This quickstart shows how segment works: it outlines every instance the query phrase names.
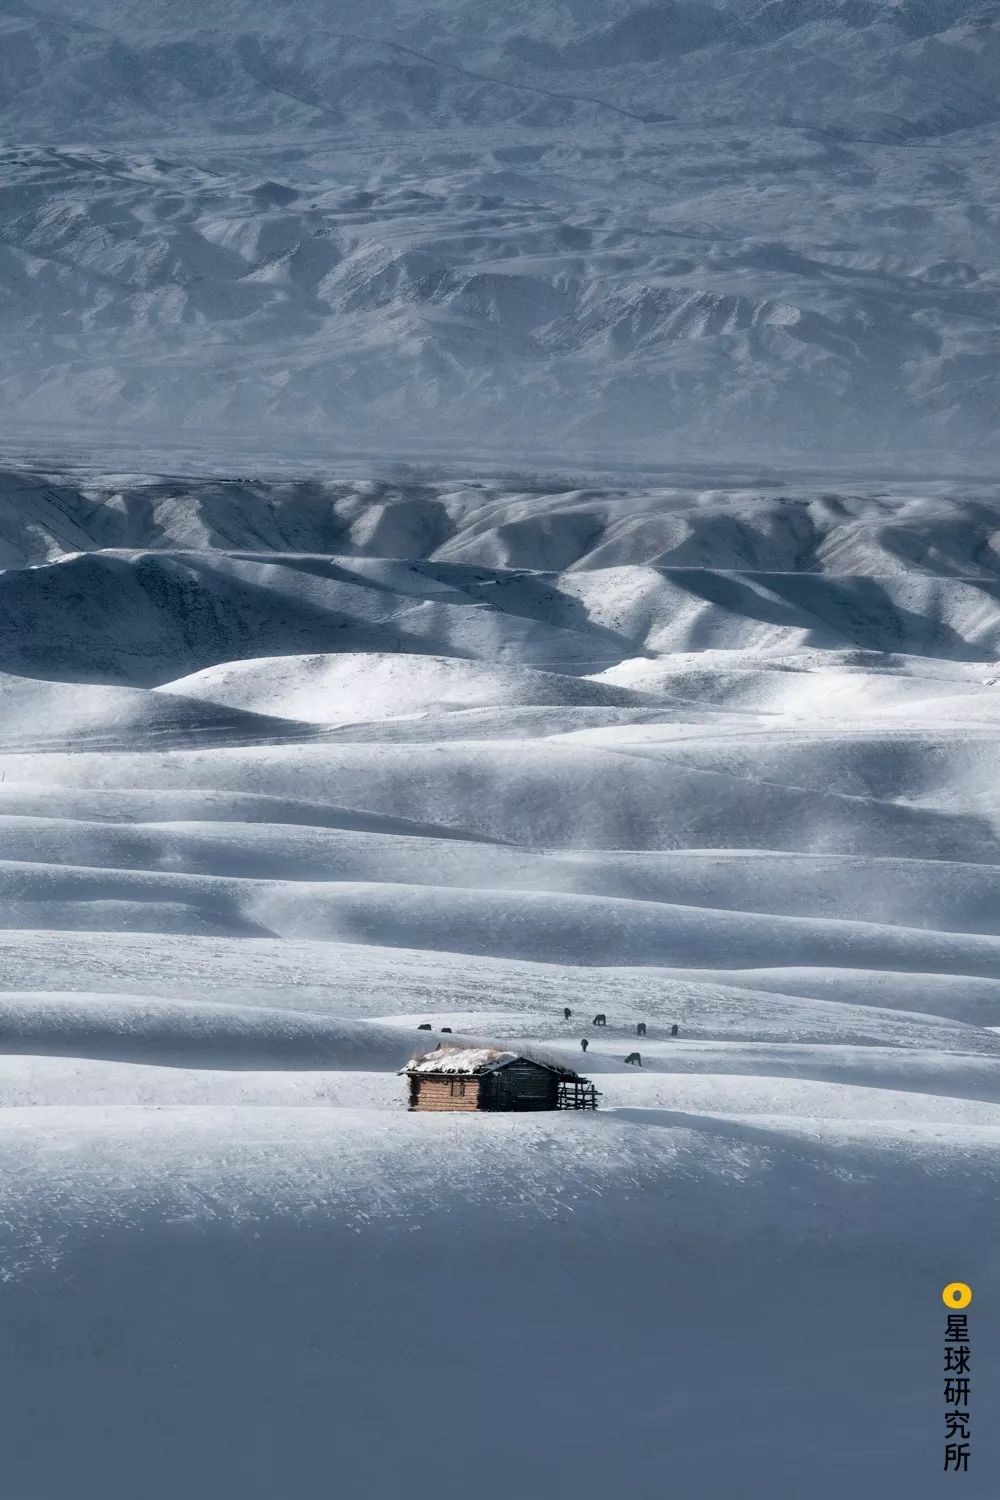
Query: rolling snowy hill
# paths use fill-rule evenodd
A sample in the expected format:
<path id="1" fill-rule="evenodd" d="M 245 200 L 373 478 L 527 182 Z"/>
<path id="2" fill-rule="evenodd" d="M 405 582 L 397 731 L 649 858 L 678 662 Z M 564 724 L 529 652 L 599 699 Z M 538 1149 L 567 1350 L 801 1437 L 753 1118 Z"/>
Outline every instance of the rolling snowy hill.
<path id="1" fill-rule="evenodd" d="M 412 1486 L 415 1455 L 435 1449 L 434 1493 L 459 1496 L 472 1462 L 485 1500 L 509 1494 L 506 1444 L 583 1497 L 707 1493 L 930 1498 L 940 1494 L 941 1286 L 959 1276 L 972 1282 L 977 1393 L 970 1495 L 988 1497 L 1000 1454 L 984 1412 L 999 1376 L 995 1223 L 1000 1135 L 1000 500 L 970 486 L 669 486 L 401 477 L 261 480 L 52 472 L 11 464 L 0 480 L 0 1265 L 4 1288 L 3 1404 L 20 1435 L 5 1463 L 13 1494 L 45 1500 L 73 1491 L 115 1500 L 306 1495 L 333 1470 L 344 1493 L 388 1497 Z M 409 1116 L 399 1066 L 444 1036 L 582 1061 L 603 1095 L 596 1116 Z M 64 1413 L 65 1444 L 51 1444 L 51 1404 Z M 871 1381 L 879 1384 L 878 1432 L 869 1431 Z"/>

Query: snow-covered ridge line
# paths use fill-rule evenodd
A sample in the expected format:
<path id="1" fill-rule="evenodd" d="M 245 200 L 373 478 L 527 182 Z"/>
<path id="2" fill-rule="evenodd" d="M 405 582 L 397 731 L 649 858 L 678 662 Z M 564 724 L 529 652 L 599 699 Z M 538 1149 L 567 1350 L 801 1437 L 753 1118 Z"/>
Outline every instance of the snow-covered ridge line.
<path id="1" fill-rule="evenodd" d="M 858 482 L 850 488 L 803 474 L 727 486 L 705 470 L 702 486 L 690 479 L 660 486 L 637 482 L 615 487 L 524 478 L 514 487 L 472 474 L 446 481 L 427 475 L 380 479 L 324 477 L 322 472 L 289 479 L 168 477 L 146 474 L 83 476 L 38 465 L 0 468 L 0 563 L 7 567 L 45 562 L 94 550 L 131 555 L 154 551 L 232 554 L 250 562 L 285 553 L 288 564 L 336 558 L 342 567 L 364 570 L 363 560 L 399 559 L 401 578 L 413 568 L 427 582 L 485 570 L 561 571 L 567 568 L 641 566 L 738 572 L 887 576 L 910 573 L 966 578 L 996 578 L 1000 496 L 995 483 L 936 484 Z"/>

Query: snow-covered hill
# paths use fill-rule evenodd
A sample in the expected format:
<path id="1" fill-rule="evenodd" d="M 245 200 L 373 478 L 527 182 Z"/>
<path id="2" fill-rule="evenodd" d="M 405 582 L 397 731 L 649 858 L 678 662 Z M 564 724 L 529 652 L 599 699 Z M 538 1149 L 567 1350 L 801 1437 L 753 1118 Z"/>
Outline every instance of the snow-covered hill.
<path id="1" fill-rule="evenodd" d="M 767 453 L 908 455 L 932 450 L 986 463 L 996 454 L 998 273 L 997 265 L 1000 14 L 989 0 L 580 0 L 566 7 L 459 0 L 338 1 L 53 0 L 45 7 L 8 3 L 0 13 L 0 427 L 20 437 L 25 423 L 76 423 L 96 434 L 211 434 L 236 457 L 249 434 L 294 448 L 321 442 L 396 454 L 427 446 L 515 454 L 643 453 L 649 459 Z"/>
<path id="2" fill-rule="evenodd" d="M 510 1494 L 512 1454 L 529 1497 L 559 1486 L 583 1500 L 664 1494 L 930 1500 L 941 1493 L 941 1286 L 970 1280 L 977 1399 L 968 1494 L 989 1500 L 1000 1458 L 987 1404 L 1000 1376 L 996 1212 L 1000 1134 L 1000 498 L 972 485 L 718 486 L 450 476 L 232 478 L 37 470 L 11 460 L 0 479 L 0 1398 L 16 1440 L 4 1458 L 5 1486 L 20 1500 L 92 1495 L 103 1500 L 267 1500 L 334 1487 L 347 1496 L 465 1495 L 471 1465 L 483 1500 Z M 399 1067 L 438 1040 L 490 1042 L 584 1066 L 603 1096 L 596 1115 L 408 1115 Z M 717 12 L 689 10 L 690 39 Z"/>

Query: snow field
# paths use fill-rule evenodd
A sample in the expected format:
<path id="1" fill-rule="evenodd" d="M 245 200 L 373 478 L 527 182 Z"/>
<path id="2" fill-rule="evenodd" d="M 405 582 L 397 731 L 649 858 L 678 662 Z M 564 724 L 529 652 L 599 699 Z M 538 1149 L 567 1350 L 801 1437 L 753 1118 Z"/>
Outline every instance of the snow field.
<path id="1" fill-rule="evenodd" d="M 719 1494 L 756 1487 L 781 1496 L 937 1496 L 941 1285 L 959 1275 L 975 1284 L 977 1378 L 987 1393 L 999 1375 L 992 1332 L 1000 1103 L 1000 841 L 989 578 L 956 583 L 945 560 L 943 501 L 843 501 L 846 533 L 815 546 L 815 573 L 734 569 L 733 522 L 749 565 L 777 544 L 766 506 L 736 494 L 671 510 L 635 496 L 637 560 L 605 562 L 600 493 L 559 500 L 559 570 L 334 551 L 329 507 L 276 490 L 269 515 L 227 506 L 223 541 L 212 495 L 111 506 L 96 480 L 59 528 L 37 499 L 32 530 L 8 507 L 0 709 L 0 1257 L 6 1338 L 0 1389 L 18 1437 L 7 1459 L 12 1493 L 39 1500 L 78 1490 L 114 1500 L 304 1495 L 333 1475 L 344 1493 L 389 1497 L 412 1485 L 414 1457 L 434 1448 L 437 1492 L 461 1494 L 472 1464 L 486 1500 L 510 1492 L 497 1434 L 515 1434 L 521 1464 L 552 1465 L 577 1495 Z M 415 1048 L 464 1039 L 563 1058 L 585 1069 L 603 1096 L 594 1116 L 411 1116 L 398 1070 Z M 513 548 L 510 503 L 447 501 L 453 550 Z M 920 564 L 859 585 L 849 566 L 880 533 L 905 524 L 927 534 Z M 408 538 L 403 500 L 353 512 L 354 548 Z M 548 557 L 556 546 L 543 501 L 519 501 L 515 546 Z M 701 549 L 697 574 L 649 563 L 665 519 Z M 999 1456 L 979 1423 L 969 1493 L 982 1495 Z"/>

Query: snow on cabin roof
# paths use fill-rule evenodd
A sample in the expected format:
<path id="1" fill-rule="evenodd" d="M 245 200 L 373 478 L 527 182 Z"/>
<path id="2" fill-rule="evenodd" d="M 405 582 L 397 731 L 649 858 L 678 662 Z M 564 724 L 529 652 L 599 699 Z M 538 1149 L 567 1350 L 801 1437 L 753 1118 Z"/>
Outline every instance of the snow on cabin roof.
<path id="1" fill-rule="evenodd" d="M 408 1074 L 431 1074 L 436 1073 L 478 1075 L 499 1070 L 516 1061 L 524 1061 L 560 1074 L 572 1076 L 572 1069 L 553 1061 L 545 1061 L 516 1052 L 487 1047 L 443 1047 L 413 1058 L 401 1071 Z"/>

